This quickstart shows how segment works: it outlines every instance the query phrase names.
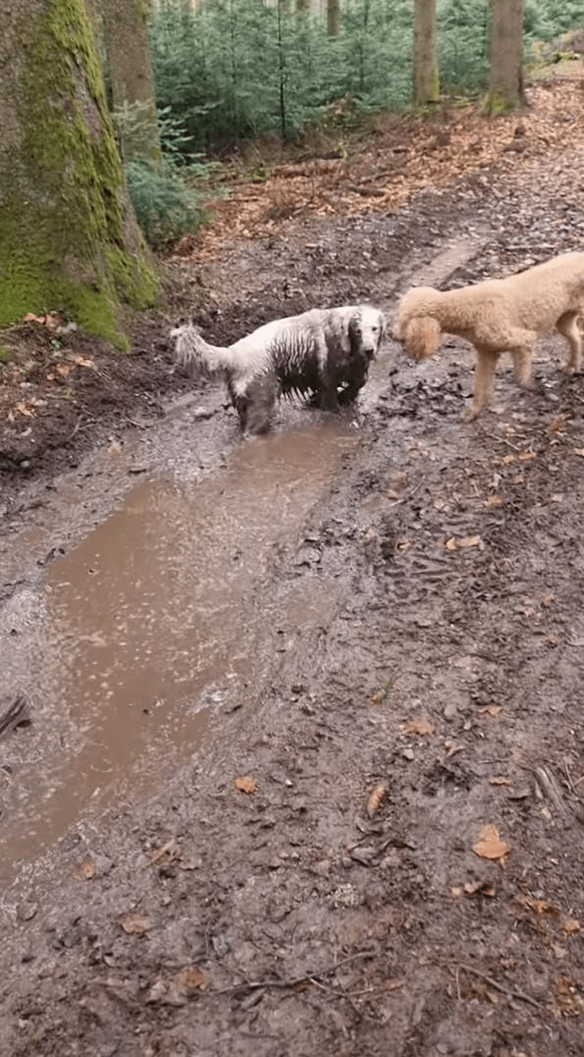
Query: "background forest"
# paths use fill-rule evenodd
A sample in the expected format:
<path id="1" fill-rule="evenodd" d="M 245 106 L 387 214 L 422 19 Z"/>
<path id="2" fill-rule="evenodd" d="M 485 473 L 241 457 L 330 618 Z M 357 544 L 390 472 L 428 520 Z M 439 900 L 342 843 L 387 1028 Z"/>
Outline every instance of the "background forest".
<path id="1" fill-rule="evenodd" d="M 198 178 L 206 172 L 201 156 L 226 152 L 240 141 L 273 136 L 290 141 L 310 127 L 341 128 L 358 125 L 372 111 L 404 108 L 412 102 L 414 21 L 412 0 L 353 0 L 323 4 L 276 2 L 267 4 L 259 0 L 209 0 L 194 6 L 179 0 L 161 0 L 152 13 L 150 32 L 157 104 L 165 164 L 162 170 L 138 157 L 129 162 L 128 175 L 131 194 L 141 225 L 151 243 L 157 245 L 196 225 L 202 214 L 196 193 L 184 193 L 184 179 Z M 439 0 L 436 10 L 440 90 L 451 95 L 470 96 L 483 92 L 489 80 L 490 0 Z M 524 52 L 527 63 L 548 62 L 560 57 L 561 35 L 582 23 L 581 0 L 527 0 L 524 10 Z M 125 112 L 118 117 L 127 124 L 140 120 L 140 112 Z"/>

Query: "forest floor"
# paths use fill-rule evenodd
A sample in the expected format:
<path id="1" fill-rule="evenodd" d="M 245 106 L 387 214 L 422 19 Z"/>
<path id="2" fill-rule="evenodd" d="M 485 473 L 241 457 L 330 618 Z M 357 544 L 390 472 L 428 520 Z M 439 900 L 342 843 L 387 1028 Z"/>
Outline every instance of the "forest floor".
<path id="1" fill-rule="evenodd" d="M 565 351 L 556 337 L 540 343 L 535 391 L 519 392 L 502 366 L 493 410 L 471 425 L 460 421 L 472 388 L 472 354 L 453 340 L 432 363 L 414 368 L 389 341 L 356 412 L 335 417 L 283 406 L 273 437 L 243 445 L 215 387 L 198 390 L 172 371 L 165 318 L 152 316 L 136 325 L 132 354 L 123 358 L 75 334 L 57 335 L 54 320 L 32 322 L 2 337 L 8 360 L 0 377 L 2 499 L 0 625 L 6 705 L 20 692 L 29 701 L 29 721 L 0 740 L 1 1057 L 158 1057 L 567 1057 L 584 1054 L 584 898 L 581 879 L 584 812 L 582 457 L 584 453 L 584 388 L 558 370 Z M 373 300 L 392 313 L 401 290 L 418 282 L 450 287 L 519 269 L 560 252 L 583 247 L 584 231 L 584 94 L 581 81 L 533 87 L 527 113 L 489 123 L 470 108 L 425 121 L 389 120 L 341 159 L 284 161 L 258 185 L 237 181 L 207 232 L 171 262 L 177 310 L 188 300 L 216 343 L 233 339 L 266 319 L 318 304 Z"/>

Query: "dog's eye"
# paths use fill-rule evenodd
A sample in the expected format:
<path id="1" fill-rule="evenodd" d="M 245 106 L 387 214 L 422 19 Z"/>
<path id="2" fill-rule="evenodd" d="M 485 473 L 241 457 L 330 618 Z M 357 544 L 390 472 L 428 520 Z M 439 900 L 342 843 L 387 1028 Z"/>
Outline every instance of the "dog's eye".
<path id="1" fill-rule="evenodd" d="M 372 328 L 372 332 L 374 332 L 374 333 L 378 331 L 378 327 L 377 326 L 373 326 Z"/>

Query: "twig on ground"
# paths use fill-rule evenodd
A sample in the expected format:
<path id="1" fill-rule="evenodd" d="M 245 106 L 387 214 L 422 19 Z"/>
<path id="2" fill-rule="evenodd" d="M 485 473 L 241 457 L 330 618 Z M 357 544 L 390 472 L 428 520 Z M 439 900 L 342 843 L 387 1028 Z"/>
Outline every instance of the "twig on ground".
<path id="1" fill-rule="evenodd" d="M 299 977 L 283 980 L 246 981 L 223 989 L 206 991 L 204 996 L 209 997 L 216 995 L 233 994 L 242 991 L 253 991 L 261 989 L 287 989 L 295 987 L 303 983 L 312 982 L 337 971 L 342 966 L 359 959 L 375 956 L 376 952 L 369 950 L 348 957 L 318 972 L 309 971 Z"/>
<path id="2" fill-rule="evenodd" d="M 391 982 L 384 987 L 371 987 L 353 991 L 344 991 L 332 988 L 323 984 L 313 977 L 309 977 L 308 981 L 320 990 L 335 996 L 349 999 L 360 996 L 389 993 L 398 989 L 404 986 L 405 980 L 400 980 Z"/>
<path id="3" fill-rule="evenodd" d="M 496 990 L 510 998 L 514 998 L 525 1002 L 539 1009 L 543 1008 L 537 1000 L 526 994 L 511 988 L 508 988 L 501 984 L 493 978 L 473 967 L 461 964 L 458 968 L 463 970 L 481 979 Z"/>
<path id="4" fill-rule="evenodd" d="M 0 718 L 0 738 L 6 735 L 22 723 L 28 723 L 30 718 L 28 704 L 23 696 L 18 696 Z"/>

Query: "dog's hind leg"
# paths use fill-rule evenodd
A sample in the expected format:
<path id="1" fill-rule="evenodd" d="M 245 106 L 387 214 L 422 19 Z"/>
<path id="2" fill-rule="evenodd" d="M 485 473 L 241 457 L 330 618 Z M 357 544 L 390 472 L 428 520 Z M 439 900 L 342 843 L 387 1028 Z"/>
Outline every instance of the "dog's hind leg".
<path id="1" fill-rule="evenodd" d="M 465 418 L 469 421 L 474 420 L 488 403 L 493 389 L 495 372 L 497 364 L 499 353 L 477 348 L 478 357 L 472 408 L 466 413 Z"/>
<path id="2" fill-rule="evenodd" d="M 569 343 L 570 351 L 568 359 L 565 365 L 565 370 L 569 373 L 575 373 L 580 371 L 582 366 L 582 349 L 583 341 L 580 329 L 578 313 L 572 312 L 568 312 L 561 316 L 556 325 L 558 331 Z"/>

